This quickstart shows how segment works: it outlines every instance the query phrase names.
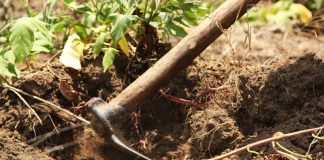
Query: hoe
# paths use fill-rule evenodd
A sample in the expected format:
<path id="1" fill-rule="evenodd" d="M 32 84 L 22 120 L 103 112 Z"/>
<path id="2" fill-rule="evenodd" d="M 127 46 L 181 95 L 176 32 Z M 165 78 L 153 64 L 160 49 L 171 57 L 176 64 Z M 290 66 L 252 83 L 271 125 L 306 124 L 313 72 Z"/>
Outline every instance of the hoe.
<path id="1" fill-rule="evenodd" d="M 99 98 L 93 98 L 88 104 L 92 111 L 92 116 L 91 125 L 98 135 L 103 137 L 111 144 L 123 152 L 140 159 L 150 159 L 125 144 L 121 141 L 122 137 L 117 131 L 120 124 L 130 113 L 138 109 L 139 105 L 142 103 L 157 91 L 161 85 L 166 84 L 170 79 L 172 77 L 184 69 L 206 48 L 239 18 L 248 11 L 248 9 L 255 5 L 260 0 L 227 0 L 196 28 L 192 31 L 172 49 L 143 74 L 125 89 L 115 98 L 108 103 Z"/>

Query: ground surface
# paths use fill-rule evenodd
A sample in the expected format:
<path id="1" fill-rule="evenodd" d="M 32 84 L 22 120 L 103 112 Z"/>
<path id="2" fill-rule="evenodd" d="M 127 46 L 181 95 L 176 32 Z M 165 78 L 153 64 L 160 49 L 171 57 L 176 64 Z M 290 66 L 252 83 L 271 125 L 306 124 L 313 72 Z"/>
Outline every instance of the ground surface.
<path id="1" fill-rule="evenodd" d="M 275 27 L 253 27 L 251 31 L 250 44 L 247 26 L 242 25 L 233 27 L 217 40 L 185 71 L 174 77 L 170 84 L 163 86 L 169 94 L 189 100 L 197 105 L 188 106 L 172 102 L 164 97 L 158 92 L 144 103 L 137 113 L 137 120 L 133 114 L 121 129 L 127 143 L 142 153 L 154 159 L 200 159 L 213 157 L 252 142 L 273 136 L 277 132 L 290 132 L 324 125 L 324 64 L 322 60 L 324 56 L 324 35 L 315 36 L 298 30 L 284 32 Z M 78 127 L 72 130 L 53 135 L 37 144 L 31 140 L 35 137 L 50 132 L 55 132 L 55 128 L 62 128 L 81 123 L 75 119 L 59 112 L 48 105 L 31 98 L 25 97 L 36 111 L 43 121 L 42 125 L 26 106 L 13 92 L 1 88 L 0 101 L 0 159 L 131 159 L 122 153 L 112 148 L 95 134 L 89 127 Z M 24 76 L 20 79 L 13 79 L 13 86 L 31 94 L 41 97 L 89 120 L 89 109 L 85 107 L 78 109 L 70 108 L 84 101 L 88 101 L 90 97 L 100 97 L 108 101 L 114 97 L 132 81 L 151 65 L 134 62 L 131 68 L 126 70 L 127 65 L 121 56 L 107 74 L 102 72 L 101 61 L 100 57 L 95 60 L 88 58 L 83 62 L 83 68 L 80 72 L 63 67 L 56 58 L 50 66 L 55 75 L 50 72 L 47 67 L 39 67 L 44 63 L 39 61 L 31 63 L 36 67 L 31 72 L 26 70 Z M 280 141 L 286 148 L 302 154 L 306 153 L 312 140 L 310 135 L 297 136 L 299 137 Z M 65 99 L 59 89 L 59 82 L 62 77 L 70 79 L 74 88 L 87 96 L 80 96 L 72 102 Z M 262 153 L 257 159 L 286 159 L 276 154 L 270 145 L 263 145 L 252 149 Z M 315 159 L 323 159 L 324 142 L 313 145 L 310 151 Z M 245 152 L 240 155 L 229 159 L 252 159 L 251 154 Z M 173 39 L 173 45 L 179 40 Z M 195 106 L 203 108 L 197 110 Z M 46 56 L 40 59 L 46 60 Z M 63 148 L 53 148 L 59 146 Z"/>

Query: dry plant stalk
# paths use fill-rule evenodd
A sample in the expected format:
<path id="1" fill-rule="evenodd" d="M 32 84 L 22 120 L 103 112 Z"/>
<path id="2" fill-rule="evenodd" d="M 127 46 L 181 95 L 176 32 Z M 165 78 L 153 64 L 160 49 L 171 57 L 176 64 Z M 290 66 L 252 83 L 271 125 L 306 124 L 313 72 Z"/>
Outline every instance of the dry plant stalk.
<path id="1" fill-rule="evenodd" d="M 208 159 L 209 160 L 220 160 L 224 158 L 228 157 L 235 154 L 238 154 L 251 148 L 257 146 L 273 142 L 273 141 L 277 141 L 281 139 L 292 137 L 304 134 L 317 132 L 323 129 L 324 128 L 324 124 L 323 126 L 314 128 L 306 129 L 307 130 L 302 130 L 294 132 L 283 134 L 285 133 L 283 133 L 278 136 L 276 136 L 266 139 L 252 143 L 240 148 L 234 150 L 228 153 L 212 158 Z"/>

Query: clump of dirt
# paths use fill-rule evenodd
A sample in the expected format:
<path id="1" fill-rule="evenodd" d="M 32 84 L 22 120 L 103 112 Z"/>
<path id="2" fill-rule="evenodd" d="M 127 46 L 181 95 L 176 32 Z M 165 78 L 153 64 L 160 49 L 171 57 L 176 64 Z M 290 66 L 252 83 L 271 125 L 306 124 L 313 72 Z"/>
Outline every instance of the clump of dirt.
<path id="1" fill-rule="evenodd" d="M 200 112 L 193 114 L 188 122 L 190 124 L 191 132 L 191 149 L 192 155 L 197 155 L 202 154 L 200 158 L 209 157 L 213 155 L 218 154 L 227 149 L 232 148 L 236 144 L 240 143 L 243 137 L 234 119 L 233 119 L 228 115 L 227 111 L 222 108 L 215 106 L 208 108 L 203 112 Z"/>
<path id="2" fill-rule="evenodd" d="M 261 74 L 250 73 L 240 76 L 241 82 L 241 89 L 243 97 L 243 105 L 248 107 L 248 113 L 253 119 L 253 121 L 261 123 L 264 125 L 271 127 L 275 124 L 283 122 L 287 120 L 287 117 L 294 117 L 293 113 L 297 112 L 303 108 L 305 102 L 324 94 L 324 73 L 323 71 L 324 63 L 313 54 L 307 54 L 299 59 L 291 59 L 285 62 L 285 64 L 277 69 L 272 71 L 265 77 L 260 77 Z M 259 76 L 253 76 L 252 74 L 257 75 Z M 256 84 L 262 82 L 260 85 Z M 268 114 L 261 114 L 266 113 Z"/>
<path id="3" fill-rule="evenodd" d="M 236 114 L 236 119 L 237 123 L 245 135 L 258 134 L 258 138 L 252 140 L 254 140 L 266 137 L 270 137 L 277 132 L 282 132 L 287 133 L 299 130 L 316 127 L 320 127 L 324 121 L 323 114 L 324 109 L 322 104 L 324 92 L 323 88 L 324 80 L 324 73 L 322 69 L 324 64 L 321 59 L 317 58 L 314 53 L 308 53 L 301 57 L 295 57 L 284 61 L 280 60 L 281 66 L 275 63 L 271 67 L 265 68 L 256 72 L 251 69 L 247 69 L 240 77 L 241 82 L 240 87 L 242 98 L 241 107 Z M 282 145 L 299 153 L 305 153 L 308 151 L 315 153 L 320 153 L 324 148 L 323 144 L 318 143 L 309 150 L 310 142 L 314 139 L 309 135 L 304 135 L 291 140 L 283 140 Z M 271 150 L 262 148 L 263 151 L 271 152 Z M 259 71 L 267 73 L 268 74 L 260 74 Z"/>

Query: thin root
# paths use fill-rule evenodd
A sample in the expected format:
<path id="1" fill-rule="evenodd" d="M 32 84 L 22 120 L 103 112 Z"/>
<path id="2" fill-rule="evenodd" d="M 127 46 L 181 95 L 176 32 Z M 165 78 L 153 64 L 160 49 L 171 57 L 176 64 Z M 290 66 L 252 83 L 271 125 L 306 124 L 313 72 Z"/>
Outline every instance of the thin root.
<path id="1" fill-rule="evenodd" d="M 28 144 L 33 143 L 32 146 L 36 146 L 43 142 L 49 138 L 55 135 L 57 135 L 63 132 L 71 130 L 82 127 L 84 126 L 81 124 L 76 124 L 71 126 L 70 126 L 59 129 L 56 132 L 55 130 L 38 136 L 35 136 L 35 137 L 28 140 L 27 141 Z"/>
<path id="2" fill-rule="evenodd" d="M 165 89 L 160 89 L 160 91 L 159 92 L 167 99 L 173 102 L 181 104 L 188 106 L 190 106 L 194 108 L 194 109 L 201 110 L 203 109 L 203 107 L 191 101 L 181 98 L 176 97 L 168 94 L 166 93 Z"/>
<path id="3" fill-rule="evenodd" d="M 43 124 L 41 119 L 34 109 L 30 106 L 28 102 L 19 94 L 16 90 L 9 88 L 9 90 L 16 94 L 23 102 L 33 113 L 39 121 L 41 125 Z"/>
<path id="4" fill-rule="evenodd" d="M 76 115 L 68 110 L 67 110 L 56 105 L 51 102 L 48 101 L 36 96 L 25 92 L 8 84 L 4 83 L 2 84 L 0 84 L 1 87 L 10 89 L 25 95 L 27 96 L 35 99 L 50 105 L 51 106 L 59 110 L 60 111 L 64 112 L 73 117 L 89 125 L 90 125 L 90 121 L 87 120 L 82 117 L 81 117 L 77 115 Z"/>
<path id="5" fill-rule="evenodd" d="M 77 144 L 76 142 L 69 142 L 67 143 L 53 147 L 46 150 L 44 151 L 47 152 L 49 154 L 53 152 L 62 150 L 68 147 L 73 146 Z"/>

